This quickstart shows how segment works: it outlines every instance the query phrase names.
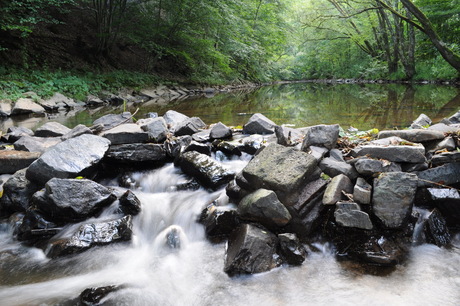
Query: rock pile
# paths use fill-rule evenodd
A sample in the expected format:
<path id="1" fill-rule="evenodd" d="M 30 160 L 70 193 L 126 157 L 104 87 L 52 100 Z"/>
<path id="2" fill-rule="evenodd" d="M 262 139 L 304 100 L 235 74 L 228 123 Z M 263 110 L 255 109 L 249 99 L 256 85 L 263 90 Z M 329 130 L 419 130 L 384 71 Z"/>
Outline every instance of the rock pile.
<path id="1" fill-rule="evenodd" d="M 337 125 L 320 125 L 297 129 L 279 126 L 261 114 L 255 114 L 241 130 L 232 129 L 220 123 L 208 127 L 200 118 L 186 116 L 171 110 L 160 117 L 148 118 L 133 122 L 129 113 L 107 115 L 96 120 L 92 127 L 78 126 L 70 130 L 56 123 L 45 124 L 35 132 L 21 128 L 10 129 L 1 141 L 13 143 L 14 150 L 0 151 L 0 174 L 14 174 L 5 182 L 0 203 L 0 212 L 15 222 L 17 238 L 26 243 L 43 246 L 50 258 L 83 251 L 93 246 L 129 240 L 132 234 L 132 216 L 140 212 L 142 204 L 130 190 L 122 195 L 97 183 L 102 177 L 142 168 L 160 166 L 171 161 L 193 180 L 176 189 L 196 188 L 197 184 L 212 191 L 224 188 L 234 207 L 211 204 L 203 210 L 200 220 L 205 226 L 207 237 L 213 241 L 229 240 L 224 270 L 230 275 L 263 272 L 285 263 L 295 265 L 302 264 L 307 254 L 305 244 L 325 238 L 334 244 L 339 258 L 380 266 L 394 266 L 403 262 L 412 243 L 433 243 L 439 246 L 449 246 L 450 232 L 460 230 L 460 196 L 457 189 L 460 182 L 460 166 L 458 113 L 440 123 L 428 127 L 414 122 L 416 128 L 398 131 L 345 132 Z M 234 173 L 213 157 L 219 155 L 226 156 L 255 155 L 240 173 Z M 86 221 L 108 206 L 115 206 L 120 218 L 97 222 Z"/>

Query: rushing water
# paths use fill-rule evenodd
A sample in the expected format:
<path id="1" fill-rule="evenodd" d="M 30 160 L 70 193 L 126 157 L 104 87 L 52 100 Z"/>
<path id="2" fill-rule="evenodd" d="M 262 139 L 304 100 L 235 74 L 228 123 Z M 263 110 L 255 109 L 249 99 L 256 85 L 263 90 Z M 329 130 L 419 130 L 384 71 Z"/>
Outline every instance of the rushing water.
<path id="1" fill-rule="evenodd" d="M 456 112 L 460 106 L 460 89 L 448 86 L 418 85 L 413 86 L 390 84 L 383 85 L 375 84 L 337 84 L 297 83 L 261 87 L 255 90 L 237 91 L 206 97 L 201 96 L 178 101 L 153 100 L 146 103 L 104 107 L 95 109 L 53 115 L 49 118 L 11 118 L 0 122 L 0 130 L 4 130 L 13 125 L 20 125 L 33 129 L 50 119 L 72 127 L 80 123 L 90 126 L 94 120 L 105 114 L 122 112 L 125 108 L 133 113 L 139 108 L 136 118 L 142 118 L 147 112 L 157 112 L 162 116 L 169 108 L 192 116 L 198 116 L 207 124 L 219 122 L 233 126 L 245 124 L 251 115 L 259 111 L 278 124 L 292 124 L 299 127 L 321 124 L 340 124 L 344 129 L 352 126 L 361 130 L 401 127 L 406 127 L 423 112 L 436 122 Z"/>
<path id="2" fill-rule="evenodd" d="M 223 271 L 225 243 L 211 244 L 205 238 L 203 227 L 195 221 L 204 206 L 216 199 L 220 205 L 228 205 L 223 190 L 211 193 L 201 189 L 196 191 L 174 191 L 173 187 L 186 179 L 177 168 L 169 165 L 159 169 L 135 174 L 134 178 L 138 183 L 134 191 L 142 203 L 143 210 L 134 220 L 134 237 L 131 243 L 113 245 L 91 249 L 81 254 L 53 260 L 47 259 L 40 249 L 23 247 L 11 238 L 11 229 L 5 224 L 0 225 L 0 305 L 74 305 L 75 298 L 86 288 L 113 285 L 124 285 L 123 289 L 109 295 L 109 305 L 305 305 L 458 305 L 460 301 L 460 240 L 457 236 L 455 240 L 456 247 L 449 250 L 426 244 L 412 248 L 409 261 L 388 276 L 360 275 L 337 263 L 329 244 L 316 244 L 320 252 L 311 252 L 301 267 L 279 267 L 269 272 L 248 276 L 228 277 Z M 181 249 L 166 248 L 166 232 L 174 226 L 181 235 Z M 247 161 L 235 160 L 224 163 L 235 170 L 242 169 Z M 100 218 L 109 218 L 112 212 L 109 208 Z M 119 188 L 112 182 L 104 183 Z"/>

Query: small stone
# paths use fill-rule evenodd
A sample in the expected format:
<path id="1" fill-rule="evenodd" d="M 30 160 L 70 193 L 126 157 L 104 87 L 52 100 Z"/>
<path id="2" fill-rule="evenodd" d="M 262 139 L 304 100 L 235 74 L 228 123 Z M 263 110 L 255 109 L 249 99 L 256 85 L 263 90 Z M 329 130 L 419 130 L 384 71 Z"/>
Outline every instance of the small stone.
<path id="1" fill-rule="evenodd" d="M 432 124 L 432 120 L 426 115 L 424 114 L 420 114 L 418 118 L 412 122 L 410 128 L 415 129 L 420 129 L 425 128 L 431 125 Z"/>
<path id="2" fill-rule="evenodd" d="M 41 137 L 57 137 L 62 136 L 67 133 L 71 131 L 72 130 L 63 125 L 57 122 L 47 122 L 36 130 L 34 136 Z"/>
<path id="3" fill-rule="evenodd" d="M 291 265 L 298 266 L 302 264 L 305 260 L 307 253 L 304 247 L 300 244 L 299 240 L 295 234 L 291 233 L 284 233 L 278 235 L 279 245 L 279 250 L 280 254 L 287 263 Z"/>
<path id="4" fill-rule="evenodd" d="M 338 202 L 334 214 L 335 219 L 338 224 L 344 227 L 350 227 L 368 230 L 372 230 L 373 226 L 368 214 L 360 210 L 359 205 L 355 203 L 342 203 Z"/>
<path id="5" fill-rule="evenodd" d="M 353 200 L 360 204 L 370 204 L 371 200 L 372 186 L 366 182 L 363 178 L 358 178 L 354 187 L 353 194 Z"/>
<path id="6" fill-rule="evenodd" d="M 353 190 L 353 185 L 351 181 L 346 175 L 340 174 L 332 179 L 326 188 L 323 198 L 323 205 L 333 205 L 344 198 L 342 191 L 350 194 Z"/>

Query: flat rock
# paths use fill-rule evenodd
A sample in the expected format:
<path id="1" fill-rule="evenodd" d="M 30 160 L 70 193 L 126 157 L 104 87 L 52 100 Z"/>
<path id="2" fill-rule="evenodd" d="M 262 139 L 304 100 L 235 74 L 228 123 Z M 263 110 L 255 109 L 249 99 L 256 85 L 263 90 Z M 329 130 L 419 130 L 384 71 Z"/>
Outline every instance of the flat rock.
<path id="1" fill-rule="evenodd" d="M 23 151 L 43 153 L 55 145 L 62 142 L 61 138 L 57 137 L 52 137 L 46 138 L 42 137 L 24 136 L 14 143 L 15 150 L 19 150 Z"/>
<path id="2" fill-rule="evenodd" d="M 410 129 L 408 130 L 392 130 L 382 131 L 378 133 L 378 138 L 386 138 L 394 136 L 407 140 L 411 142 L 418 143 L 444 139 L 445 136 L 443 132 L 433 130 L 421 129 Z"/>
<path id="3" fill-rule="evenodd" d="M 353 185 L 351 181 L 347 176 L 341 174 L 334 177 L 331 181 L 326 188 L 323 198 L 323 205 L 333 205 L 344 198 L 342 191 L 343 191 L 349 194 L 353 192 Z"/>
<path id="4" fill-rule="evenodd" d="M 352 150 L 353 156 L 367 156 L 371 158 L 379 159 L 383 159 L 394 162 L 415 163 L 422 163 L 426 162 L 425 153 L 425 148 L 421 145 L 392 145 L 388 146 L 374 145 L 365 145 Z"/>
<path id="5" fill-rule="evenodd" d="M 146 143 L 133 143 L 135 144 L 130 144 L 112 145 L 107 152 L 105 157 L 108 162 L 120 163 L 125 164 L 132 164 L 134 167 L 137 163 L 160 164 L 165 162 L 167 158 L 165 150 L 163 145 L 158 144 Z M 142 166 L 141 164 L 138 166 Z"/>
<path id="6" fill-rule="evenodd" d="M 183 172 L 194 177 L 204 186 L 208 188 L 217 189 L 223 185 L 228 183 L 234 178 L 235 174 L 234 172 L 229 170 L 222 165 L 205 154 L 201 154 L 197 152 L 192 151 L 181 154 L 180 159 L 180 166 Z"/>
<path id="7" fill-rule="evenodd" d="M 61 139 L 65 141 L 66 140 L 77 137 L 81 135 L 88 134 L 93 134 L 92 130 L 84 125 L 83 124 L 79 124 L 62 136 Z"/>
<path id="8" fill-rule="evenodd" d="M 237 211 L 242 220 L 257 222 L 269 228 L 275 228 L 285 226 L 291 219 L 291 215 L 284 205 L 279 201 L 274 191 L 263 189 L 258 189 L 258 190 L 244 197 L 239 203 Z"/>
<path id="9" fill-rule="evenodd" d="M 135 124 L 123 124 L 110 129 L 103 132 L 99 135 L 108 139 L 111 143 L 113 145 L 123 144 L 144 143 L 149 141 L 149 134 L 143 131 L 139 125 Z"/>
<path id="10" fill-rule="evenodd" d="M 242 224 L 233 232 L 229 238 L 225 261 L 224 271 L 229 275 L 246 274 L 251 274 L 265 272 L 270 270 L 276 266 L 276 264 L 273 258 L 275 253 L 277 242 L 277 237 L 270 232 L 249 224 Z"/>
<path id="11" fill-rule="evenodd" d="M 20 139 L 21 137 L 26 136 L 33 136 L 34 134 L 35 133 L 31 130 L 27 128 L 23 127 L 12 127 L 8 128 L 6 136 L 8 137 L 8 141 L 11 143 L 13 143 Z"/>
<path id="12" fill-rule="evenodd" d="M 447 152 L 434 155 L 433 156 L 431 159 L 431 163 L 436 166 L 437 165 L 449 163 L 453 163 L 460 162 L 460 152 L 456 151 L 454 152 Z"/>
<path id="13" fill-rule="evenodd" d="M 131 123 L 133 122 L 131 113 L 129 112 L 125 112 L 121 114 L 109 114 L 101 117 L 97 119 L 93 122 L 93 125 L 102 125 L 103 127 L 103 131 L 109 130 L 115 127 L 125 123 Z"/>
<path id="14" fill-rule="evenodd" d="M 231 138 L 233 133 L 231 129 L 222 123 L 220 122 L 219 122 L 213 126 L 210 131 L 210 138 L 213 139 L 226 139 Z"/>
<path id="15" fill-rule="evenodd" d="M 0 150 L 0 174 L 12 174 L 19 170 L 26 168 L 33 162 L 39 158 L 41 154 L 37 152 L 31 152 L 11 150 Z"/>
<path id="16" fill-rule="evenodd" d="M 311 145 L 315 146 L 324 147 L 330 150 L 330 149 L 334 148 L 337 142 L 338 137 L 340 128 L 338 124 L 333 125 L 318 125 L 310 127 L 307 131 L 303 142 L 301 150 L 306 152 Z"/>
<path id="17" fill-rule="evenodd" d="M 36 130 L 34 134 L 34 136 L 39 137 L 59 137 L 71 131 L 72 130 L 63 125 L 57 122 L 47 122 Z"/>
<path id="18" fill-rule="evenodd" d="M 450 126 L 443 123 L 438 123 L 429 127 L 428 130 L 439 131 L 439 132 L 448 133 L 455 133 L 460 131 L 460 128 L 455 126 Z"/>
<path id="19" fill-rule="evenodd" d="M 378 173 L 387 172 L 401 172 L 401 166 L 395 163 L 380 159 L 379 160 L 367 158 L 359 158 L 354 164 L 356 170 L 360 175 L 367 176 L 373 176 Z"/>
<path id="20" fill-rule="evenodd" d="M 417 175 L 419 179 L 418 184 L 419 187 L 437 187 L 434 183 L 438 183 L 446 185 L 450 185 L 460 183 L 460 163 L 449 163 L 441 166 L 436 167 L 422 171 L 418 172 Z"/>
<path id="21" fill-rule="evenodd" d="M 71 98 L 67 97 L 60 93 L 55 93 L 52 97 L 48 99 L 43 101 L 44 104 L 52 106 L 55 105 L 59 107 L 63 106 L 65 108 L 71 109 L 76 107 L 79 105 Z"/>
<path id="22" fill-rule="evenodd" d="M 358 174 L 355 168 L 351 165 L 345 162 L 339 161 L 333 158 L 329 157 L 328 158 L 324 158 L 319 164 L 319 168 L 326 174 L 331 177 L 334 177 L 341 174 L 348 176 L 349 178 L 353 180 L 357 178 Z"/>
<path id="23" fill-rule="evenodd" d="M 80 225 L 73 233 L 70 233 L 70 238 L 55 238 L 48 244 L 46 255 L 51 258 L 82 252 L 94 246 L 106 245 L 116 242 L 129 241 L 132 237 L 132 216 L 125 216 L 125 217 L 118 219 L 94 223 L 88 223 Z"/>
<path id="24" fill-rule="evenodd" d="M 336 221 L 340 226 L 347 227 L 358 228 L 360 229 L 371 230 L 373 227 L 372 223 L 368 214 L 360 210 L 359 204 L 353 203 L 348 203 L 340 202 L 336 204 L 336 208 L 334 212 L 334 216 Z"/>
<path id="25" fill-rule="evenodd" d="M 11 112 L 11 115 L 32 114 L 40 114 L 40 115 L 45 113 L 45 109 L 41 106 L 33 101 L 32 99 L 26 98 L 19 98 L 15 103 L 13 108 Z"/>
<path id="26" fill-rule="evenodd" d="M 379 218 L 386 227 L 391 228 L 399 228 L 403 226 L 412 209 L 413 201 L 417 187 L 417 177 L 415 174 L 400 172 L 391 172 L 389 173 L 384 173 L 374 180 L 374 190 L 372 200 L 374 214 Z"/>
<path id="27" fill-rule="evenodd" d="M 243 133 L 246 134 L 272 134 L 274 133 L 274 129 L 276 125 L 274 122 L 263 115 L 259 113 L 257 113 L 253 115 L 252 116 L 244 126 L 243 129 Z"/>
<path id="28" fill-rule="evenodd" d="M 109 149 L 110 141 L 102 137 L 91 135 L 82 135 L 77 137 L 67 140 L 54 146 L 47 151 L 38 159 L 29 166 L 26 175 L 28 179 L 44 185 L 50 179 L 54 177 L 61 178 L 73 178 L 81 175 L 87 177 L 91 175 L 106 152 Z"/>

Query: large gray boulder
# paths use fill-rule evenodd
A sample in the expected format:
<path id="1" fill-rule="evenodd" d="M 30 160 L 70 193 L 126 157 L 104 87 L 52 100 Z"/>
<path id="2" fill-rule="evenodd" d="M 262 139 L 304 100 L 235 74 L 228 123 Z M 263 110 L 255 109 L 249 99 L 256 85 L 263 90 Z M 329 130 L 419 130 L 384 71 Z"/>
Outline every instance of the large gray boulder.
<path id="1" fill-rule="evenodd" d="M 132 237 L 132 216 L 128 215 L 119 219 L 111 220 L 95 223 L 88 223 L 80 225 L 74 232 L 67 233 L 71 236 L 70 237 L 54 238 L 51 240 L 47 248 L 46 255 L 51 258 L 54 258 L 71 254 L 82 252 L 92 247 L 96 246 L 105 245 L 117 242 L 129 241 Z"/>
<path id="2" fill-rule="evenodd" d="M 198 132 L 202 129 L 206 127 L 206 125 L 200 118 L 196 117 L 192 117 L 185 120 L 175 125 L 174 131 L 174 135 L 177 136 L 192 135 Z"/>
<path id="3" fill-rule="evenodd" d="M 149 137 L 150 140 L 157 143 L 161 143 L 165 141 L 169 132 L 166 122 L 163 117 L 156 117 L 158 118 L 153 118 L 146 123 L 145 125 L 141 125 L 142 130 L 146 131 L 148 133 Z"/>
<path id="4" fill-rule="evenodd" d="M 374 190 L 372 200 L 374 214 L 379 218 L 386 227 L 391 228 L 399 228 L 403 226 L 411 212 L 415 195 L 417 188 L 417 177 L 415 174 L 400 172 L 391 172 L 389 173 L 384 173 L 374 180 Z"/>
<path id="5" fill-rule="evenodd" d="M 359 205 L 355 203 L 344 202 L 340 202 L 336 204 L 336 208 L 334 212 L 334 216 L 336 221 L 340 226 L 347 227 L 369 230 L 373 229 L 373 226 L 369 216 L 366 212 L 361 211 Z"/>
<path id="6" fill-rule="evenodd" d="M 119 125 L 111 129 L 104 131 L 99 135 L 110 140 L 112 145 L 125 144 L 141 143 L 145 143 L 149 141 L 149 134 L 143 131 L 139 125 L 130 123 Z"/>
<path id="7" fill-rule="evenodd" d="M 208 156 L 194 151 L 184 153 L 180 155 L 180 166 L 183 172 L 194 177 L 205 187 L 213 189 L 217 189 L 223 185 L 228 183 L 234 178 L 235 174 L 234 172 L 229 170 L 215 160 Z"/>
<path id="8" fill-rule="evenodd" d="M 460 163 L 450 163 L 423 171 L 418 172 L 417 175 L 419 179 L 418 184 L 419 187 L 436 187 L 438 182 L 445 185 L 450 185 L 455 184 L 460 182 Z"/>
<path id="9" fill-rule="evenodd" d="M 411 142 L 418 143 L 444 139 L 445 136 L 443 132 L 433 130 L 421 129 L 411 129 L 409 130 L 392 130 L 382 131 L 378 133 L 378 138 L 386 138 L 394 136 L 407 140 Z"/>
<path id="10" fill-rule="evenodd" d="M 347 176 L 341 174 L 334 177 L 331 181 L 326 188 L 323 198 L 323 205 L 333 205 L 344 198 L 343 192 L 351 194 L 353 190 L 353 185 L 351 181 Z"/>
<path id="11" fill-rule="evenodd" d="M 190 118 L 190 117 L 187 116 L 183 114 L 173 110 L 168 110 L 163 116 L 163 117 L 171 131 L 174 131 L 177 125 L 182 122 Z"/>
<path id="12" fill-rule="evenodd" d="M 263 115 L 259 113 L 257 113 L 252 116 L 244 126 L 243 129 L 243 133 L 246 134 L 272 134 L 274 133 L 274 129 L 276 125 L 275 123 Z"/>
<path id="13" fill-rule="evenodd" d="M 231 129 L 225 125 L 223 123 L 219 122 L 212 127 L 210 133 L 210 137 L 212 140 L 215 139 L 224 139 L 231 138 L 233 133 Z"/>
<path id="14" fill-rule="evenodd" d="M 24 136 L 14 143 L 15 150 L 44 153 L 46 151 L 51 147 L 58 144 L 58 143 L 62 142 L 61 138 L 57 137 L 46 137 Z"/>
<path id="15" fill-rule="evenodd" d="M 12 174 L 19 170 L 26 168 L 33 162 L 39 158 L 41 154 L 37 152 L 31 152 L 11 150 L 2 150 L 0 153 L 0 174 Z"/>
<path id="16" fill-rule="evenodd" d="M 99 162 L 101 161 L 109 147 L 110 141 L 102 137 L 91 135 L 81 135 L 58 144 L 48 150 L 38 159 L 30 165 L 26 173 L 28 179 L 43 185 L 49 180 L 54 177 L 61 178 L 73 178 L 81 175 L 87 177 L 92 175 Z"/>
<path id="17" fill-rule="evenodd" d="M 10 115 L 34 114 L 41 115 L 45 113 L 45 109 L 41 106 L 33 101 L 32 99 L 28 98 L 19 98 L 15 103 Z"/>
<path id="18" fill-rule="evenodd" d="M 273 191 L 265 189 L 260 189 L 244 197 L 239 203 L 237 211 L 242 220 L 257 222 L 269 228 L 277 228 L 286 225 L 291 219 L 291 215 L 284 205 L 279 201 L 276 195 Z"/>
<path id="19" fill-rule="evenodd" d="M 62 136 L 71 131 L 69 128 L 57 122 L 47 122 L 36 130 L 34 136 L 41 137 L 55 137 Z"/>
<path id="20" fill-rule="evenodd" d="M 249 183 L 252 186 L 253 190 L 263 188 L 272 190 L 276 192 L 278 197 L 286 206 L 291 203 L 284 203 L 283 200 L 293 193 L 295 193 L 305 184 L 318 178 L 320 174 L 320 170 L 317 166 L 317 160 L 312 156 L 304 152 L 299 151 L 293 148 L 286 147 L 276 144 L 270 144 L 254 157 L 242 171 L 243 176 Z"/>
<path id="21" fill-rule="evenodd" d="M 167 158 L 165 150 L 163 145 L 158 144 L 146 143 L 133 143 L 135 144 L 130 144 L 112 145 L 107 152 L 105 158 L 108 162 L 125 164 L 135 166 L 137 165 L 142 166 L 141 163 L 145 166 L 145 164 L 155 164 L 160 165 L 164 163 Z"/>
<path id="22" fill-rule="evenodd" d="M 41 188 L 26 178 L 26 169 L 18 171 L 6 181 L 3 185 L 3 195 L 0 199 L 0 210 L 4 210 L 12 212 L 23 212 L 27 210 L 30 205 L 30 199 L 34 193 Z"/>
<path id="23" fill-rule="evenodd" d="M 270 270 L 276 266 L 276 263 L 273 258 L 276 250 L 277 240 L 276 236 L 270 232 L 262 229 L 250 224 L 242 224 L 232 233 L 228 241 L 228 246 L 225 259 L 224 271 L 229 275 L 244 274 L 251 274 L 265 272 Z"/>
<path id="24" fill-rule="evenodd" d="M 302 151 L 307 151 L 310 146 L 315 146 L 324 147 L 330 150 L 330 149 L 334 148 L 337 142 L 338 137 L 340 128 L 338 124 L 333 125 L 318 125 L 310 127 L 307 131 L 304 139 L 302 145 Z"/>
<path id="25" fill-rule="evenodd" d="M 11 104 L 12 103 L 6 102 L 1 102 L 0 100 L 0 117 L 9 117 L 11 114 L 12 109 Z"/>
<path id="26" fill-rule="evenodd" d="M 116 197 L 111 190 L 93 181 L 85 179 L 64 179 L 54 178 L 46 182 L 45 189 L 34 194 L 33 199 L 34 204 L 52 220 L 59 221 L 66 221 L 70 222 L 83 220 L 93 216 L 102 210 L 102 208 L 114 202 Z"/>

